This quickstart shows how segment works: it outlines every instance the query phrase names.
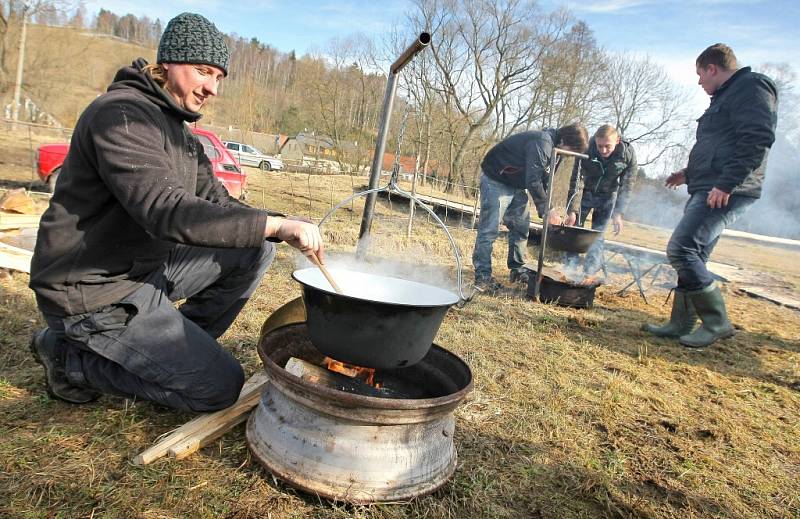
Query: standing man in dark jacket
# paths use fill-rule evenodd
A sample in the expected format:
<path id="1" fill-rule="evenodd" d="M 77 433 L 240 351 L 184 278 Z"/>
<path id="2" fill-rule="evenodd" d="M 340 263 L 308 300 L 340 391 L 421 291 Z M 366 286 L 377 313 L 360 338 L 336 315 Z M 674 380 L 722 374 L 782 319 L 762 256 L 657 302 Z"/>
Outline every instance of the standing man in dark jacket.
<path id="1" fill-rule="evenodd" d="M 87 403 L 103 393 L 142 398 L 181 410 L 210 411 L 230 406 L 237 398 L 245 378 L 240 363 L 215 340 L 226 331 L 259 284 L 276 253 L 272 241 L 285 241 L 308 255 L 324 253 L 317 226 L 247 206 L 230 197 L 214 175 L 208 158 L 187 125 L 200 119 L 200 108 L 214 95 L 227 70 L 229 52 L 222 34 L 203 16 L 184 12 L 169 22 L 160 41 L 156 66 L 140 59 L 118 72 L 108 91 L 92 102 L 80 116 L 51 203 L 42 218 L 31 268 L 31 285 L 48 327 L 34 335 L 31 347 L 35 358 L 44 366 L 48 393 L 55 397 L 73 403 Z M 184 298 L 185 302 L 177 310 L 173 303 Z"/>
<path id="2" fill-rule="evenodd" d="M 570 227 L 577 223 L 582 227 L 590 213 L 592 213 L 592 229 L 604 233 L 609 220 L 613 221 L 614 233 L 619 234 L 624 227 L 623 216 L 628 204 L 633 184 L 638 172 L 638 166 L 635 152 L 630 143 L 621 139 L 617 129 L 610 125 L 602 125 L 589 142 L 588 156 L 590 160 L 575 160 L 567 198 L 567 216 L 564 223 Z M 604 238 L 602 233 L 586 253 L 584 264 L 584 283 L 595 282 L 595 275 L 603 264 L 603 252 Z M 577 196 L 577 189 L 580 178 L 584 182 L 580 200 Z"/>
<path id="3" fill-rule="evenodd" d="M 671 236 L 666 253 L 679 276 L 670 321 L 664 326 L 646 325 L 645 330 L 658 336 L 677 337 L 685 347 L 702 348 L 734 334 L 734 328 L 728 319 L 723 297 L 706 267 L 706 263 L 723 230 L 743 214 L 746 209 L 760 197 L 768 152 L 775 139 L 777 119 L 777 90 L 772 80 L 764 75 L 752 72 L 750 67 L 739 68 L 734 53 L 726 44 L 715 44 L 704 50 L 696 60 L 698 83 L 711 97 L 710 106 L 698 121 L 695 144 L 691 151 L 686 168 L 671 174 L 665 182 L 671 189 L 686 183 L 690 197 L 681 220 Z M 703 324 L 692 332 L 698 316 Z"/>
<path id="4" fill-rule="evenodd" d="M 559 147 L 566 150 L 582 153 L 586 150 L 588 137 L 585 128 L 578 124 L 572 124 L 555 130 L 531 131 L 511 135 L 494 146 L 483 159 L 480 186 L 480 216 L 477 235 L 472 259 L 475 271 L 475 285 L 478 290 L 493 293 L 503 286 L 492 278 L 492 247 L 499 233 L 499 225 L 501 220 L 509 230 L 509 244 L 507 264 L 510 271 L 510 282 L 527 282 L 523 268 L 530 223 L 528 204 L 528 193 L 532 199 L 540 219 L 548 218 L 551 224 L 560 224 L 562 220 L 558 213 L 547 206 L 547 193 L 549 177 L 549 167 L 554 148 Z"/>

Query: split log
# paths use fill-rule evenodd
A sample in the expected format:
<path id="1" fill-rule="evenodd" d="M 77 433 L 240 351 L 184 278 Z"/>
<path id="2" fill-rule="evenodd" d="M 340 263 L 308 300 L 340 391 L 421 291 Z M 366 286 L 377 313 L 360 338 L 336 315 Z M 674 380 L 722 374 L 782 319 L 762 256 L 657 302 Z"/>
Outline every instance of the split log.
<path id="1" fill-rule="evenodd" d="M 406 396 L 389 388 L 376 388 L 356 378 L 352 378 L 342 374 L 331 371 L 325 368 L 292 356 L 284 367 L 287 372 L 300 378 L 304 381 L 334 389 L 363 396 L 385 398 L 407 398 Z"/>
<path id="2" fill-rule="evenodd" d="M 37 214 L 39 212 L 34 201 L 22 187 L 14 190 L 7 191 L 0 199 L 0 210 L 9 211 L 29 215 Z"/>
<path id="3" fill-rule="evenodd" d="M 157 443 L 135 457 L 133 462 L 138 465 L 146 465 L 168 454 L 177 459 L 183 459 L 217 438 L 240 423 L 247 419 L 249 411 L 256 406 L 260 398 L 262 390 L 268 379 L 265 373 L 261 372 L 252 376 L 243 387 L 238 400 L 230 407 L 219 411 L 198 416 L 177 429 Z"/>

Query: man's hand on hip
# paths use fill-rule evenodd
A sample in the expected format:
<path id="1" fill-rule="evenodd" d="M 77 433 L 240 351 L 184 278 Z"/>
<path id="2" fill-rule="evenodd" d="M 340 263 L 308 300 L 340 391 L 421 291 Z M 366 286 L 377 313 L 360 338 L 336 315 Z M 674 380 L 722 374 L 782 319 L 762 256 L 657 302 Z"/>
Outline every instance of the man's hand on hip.
<path id="1" fill-rule="evenodd" d="M 726 207 L 729 201 L 730 194 L 723 191 L 715 187 L 709 192 L 707 199 L 707 203 L 709 207 L 714 208 L 721 208 Z"/>
<path id="2" fill-rule="evenodd" d="M 316 255 L 320 262 L 324 262 L 324 247 L 319 229 L 317 225 L 310 222 L 307 218 L 301 217 L 290 217 L 284 218 L 271 216 L 267 218 L 267 223 L 265 231 L 265 237 L 274 237 L 284 241 L 301 252 L 308 257 Z"/>

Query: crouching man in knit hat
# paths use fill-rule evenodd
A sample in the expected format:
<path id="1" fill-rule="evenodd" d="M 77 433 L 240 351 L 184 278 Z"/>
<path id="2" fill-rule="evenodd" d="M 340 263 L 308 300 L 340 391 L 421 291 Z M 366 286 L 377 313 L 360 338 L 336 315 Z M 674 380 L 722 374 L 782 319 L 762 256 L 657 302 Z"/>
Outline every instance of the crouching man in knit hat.
<path id="1" fill-rule="evenodd" d="M 92 102 L 79 117 L 51 204 L 42 217 L 32 263 L 30 284 L 48 327 L 35 334 L 31 346 L 35 359 L 43 365 L 49 395 L 73 403 L 87 403 L 104 393 L 151 400 L 176 409 L 204 412 L 224 408 L 236 401 L 244 381 L 242 366 L 215 340 L 227 330 L 259 284 L 275 255 L 275 242 L 284 241 L 308 255 L 324 253 L 318 227 L 302 219 L 287 218 L 273 212 L 249 207 L 230 197 L 215 176 L 203 148 L 186 125 L 201 119 L 200 109 L 214 96 L 227 72 L 229 51 L 222 35 L 212 23 L 198 14 L 184 13 L 170 20 L 159 43 L 156 65 L 139 59 L 118 71 L 107 92 Z M 178 309 L 173 303 L 185 300 Z"/>

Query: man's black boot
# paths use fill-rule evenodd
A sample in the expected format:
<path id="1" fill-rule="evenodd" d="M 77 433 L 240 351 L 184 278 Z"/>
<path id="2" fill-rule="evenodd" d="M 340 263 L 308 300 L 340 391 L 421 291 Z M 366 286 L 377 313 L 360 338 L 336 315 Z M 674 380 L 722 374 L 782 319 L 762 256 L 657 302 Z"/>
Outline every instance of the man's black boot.
<path id="1" fill-rule="evenodd" d="M 81 404 L 92 402 L 99 397 L 100 393 L 92 389 L 76 386 L 68 380 L 66 370 L 65 351 L 58 347 L 58 336 L 49 329 L 49 327 L 34 333 L 30 346 L 31 351 L 36 361 L 44 367 L 45 372 L 47 393 L 52 397 L 71 403 Z"/>
<path id="2" fill-rule="evenodd" d="M 511 283 L 517 283 L 522 284 L 527 286 L 529 279 L 529 270 L 521 268 L 519 269 L 511 269 L 509 279 Z"/>
<path id="3" fill-rule="evenodd" d="M 476 291 L 482 293 L 489 295 L 493 295 L 503 290 L 504 289 L 503 285 L 492 278 L 491 276 L 487 278 L 476 278 L 474 285 Z"/>

